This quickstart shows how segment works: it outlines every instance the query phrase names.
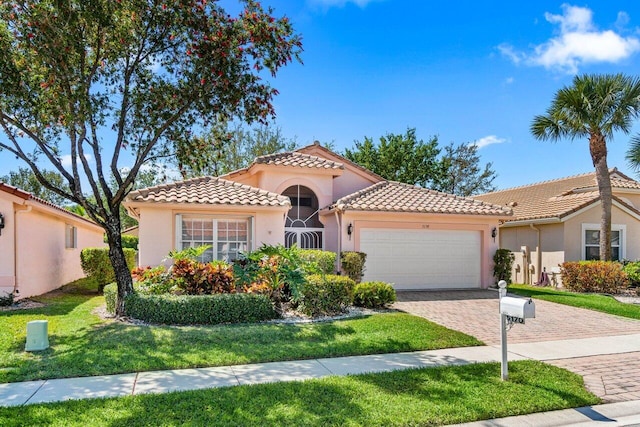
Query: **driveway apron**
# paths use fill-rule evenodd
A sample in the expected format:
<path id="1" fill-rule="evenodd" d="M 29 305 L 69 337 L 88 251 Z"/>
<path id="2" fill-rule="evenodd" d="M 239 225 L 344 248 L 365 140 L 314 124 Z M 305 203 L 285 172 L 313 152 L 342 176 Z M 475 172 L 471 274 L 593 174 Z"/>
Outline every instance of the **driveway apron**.
<path id="1" fill-rule="evenodd" d="M 497 290 L 456 290 L 454 291 L 399 291 L 394 308 L 419 316 L 452 329 L 474 336 L 489 345 L 500 345 L 499 307 Z M 522 343 L 636 334 L 640 333 L 640 321 L 558 304 L 535 299 L 536 311 L 536 319 L 527 319 L 525 325 L 515 325 L 508 331 L 508 343 Z M 588 388 L 607 402 L 640 399 L 640 353 L 626 353 L 622 354 L 595 356 L 549 361 L 549 363 L 565 368 L 582 375 Z"/>

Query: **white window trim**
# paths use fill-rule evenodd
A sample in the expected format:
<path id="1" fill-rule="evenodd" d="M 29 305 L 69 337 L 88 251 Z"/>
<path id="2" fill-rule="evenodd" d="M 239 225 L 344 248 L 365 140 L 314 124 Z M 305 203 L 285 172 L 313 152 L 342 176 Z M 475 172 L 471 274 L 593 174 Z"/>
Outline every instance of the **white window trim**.
<path id="1" fill-rule="evenodd" d="M 204 218 L 214 220 L 244 220 L 248 221 L 248 230 L 249 234 L 247 243 L 248 251 L 252 251 L 256 249 L 254 247 L 255 225 L 255 216 L 231 215 L 217 215 L 193 213 L 180 213 L 175 215 L 175 228 L 174 249 L 178 251 L 182 250 L 182 221 L 183 217 L 200 218 Z M 213 245 L 214 257 L 217 257 L 217 241 L 215 241 Z M 217 221 L 214 225 L 213 235 L 217 235 Z"/>
<path id="2" fill-rule="evenodd" d="M 620 231 L 619 256 L 620 260 L 626 259 L 626 224 L 611 224 L 611 231 Z M 581 229 L 581 259 L 584 260 L 586 259 L 586 245 L 585 232 L 588 230 L 600 230 L 600 224 L 590 223 L 583 223 Z"/>

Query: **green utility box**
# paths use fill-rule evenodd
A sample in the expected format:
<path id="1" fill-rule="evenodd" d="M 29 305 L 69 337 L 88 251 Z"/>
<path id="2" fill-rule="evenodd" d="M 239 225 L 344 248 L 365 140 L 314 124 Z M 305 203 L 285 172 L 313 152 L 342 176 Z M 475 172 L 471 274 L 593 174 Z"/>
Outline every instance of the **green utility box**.
<path id="1" fill-rule="evenodd" d="M 48 334 L 48 320 L 37 320 L 35 321 L 31 321 L 27 323 L 27 336 L 26 340 L 25 351 L 39 351 L 47 349 L 49 347 Z"/>

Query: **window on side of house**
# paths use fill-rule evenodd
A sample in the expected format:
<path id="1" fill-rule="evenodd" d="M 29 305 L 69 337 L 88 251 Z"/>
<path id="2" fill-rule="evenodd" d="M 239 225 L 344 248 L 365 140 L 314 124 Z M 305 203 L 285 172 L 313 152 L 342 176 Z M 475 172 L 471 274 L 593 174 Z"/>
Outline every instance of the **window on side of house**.
<path id="1" fill-rule="evenodd" d="M 65 248 L 68 249 L 73 249 L 77 248 L 77 228 L 74 226 L 67 224 L 65 226 Z"/>
<path id="2" fill-rule="evenodd" d="M 599 249 L 600 235 L 599 224 L 583 224 L 582 229 L 583 252 L 582 259 L 587 260 L 599 260 Z M 626 225 L 612 225 L 611 238 L 611 246 L 612 260 L 617 261 L 624 259 L 625 255 L 625 239 Z"/>
<path id="3" fill-rule="evenodd" d="M 229 262 L 238 258 L 240 252 L 245 252 L 251 249 L 251 218 L 221 217 L 186 215 L 176 215 L 177 250 L 206 245 L 212 246 L 199 258 L 203 262 L 209 262 L 213 260 L 223 260 Z"/>

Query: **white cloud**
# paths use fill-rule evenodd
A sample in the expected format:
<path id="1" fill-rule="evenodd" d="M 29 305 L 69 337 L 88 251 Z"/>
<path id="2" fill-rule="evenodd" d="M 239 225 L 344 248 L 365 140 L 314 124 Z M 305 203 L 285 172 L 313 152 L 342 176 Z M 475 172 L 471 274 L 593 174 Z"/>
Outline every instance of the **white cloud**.
<path id="1" fill-rule="evenodd" d="M 72 165 L 72 158 L 71 154 L 66 154 L 68 155 L 64 155 L 60 156 L 60 160 L 63 167 L 71 167 Z M 92 162 L 93 157 L 89 154 L 85 154 L 84 156 L 86 160 L 90 163 Z"/>
<path id="2" fill-rule="evenodd" d="M 534 47 L 532 52 L 528 53 L 518 51 L 508 44 L 504 43 L 497 47 L 502 54 L 516 64 L 538 65 L 550 69 L 554 69 L 571 74 L 577 73 L 579 66 L 590 63 L 598 63 L 602 62 L 617 63 L 629 57 L 640 50 L 640 40 L 635 37 L 625 37 L 612 30 L 598 30 L 593 21 L 593 11 L 587 8 L 562 4 L 563 13 L 559 16 L 547 12 L 544 17 L 548 22 L 560 26 L 558 35 L 541 44 Z M 624 12 L 619 12 L 616 23 L 618 28 L 628 21 L 628 15 Z"/>
<path id="3" fill-rule="evenodd" d="M 500 144 L 508 141 L 504 138 L 500 138 L 495 135 L 489 135 L 479 139 L 472 143 L 470 144 L 477 146 L 478 150 L 489 145 L 496 144 Z"/>
<path id="4" fill-rule="evenodd" d="M 510 84 L 514 83 L 515 80 L 514 77 L 507 77 L 505 80 L 505 84 L 509 85 Z"/>

